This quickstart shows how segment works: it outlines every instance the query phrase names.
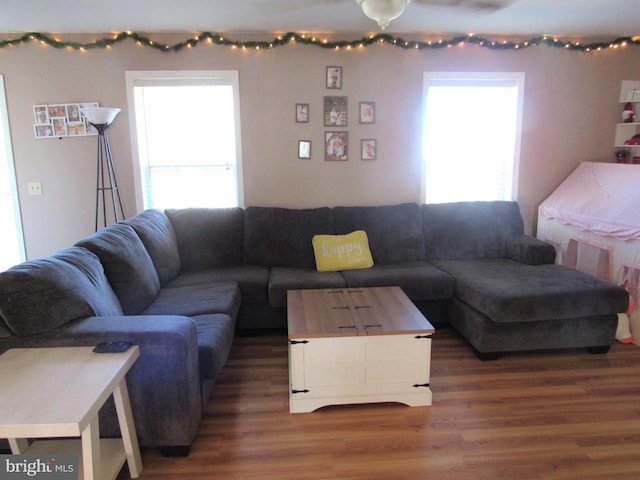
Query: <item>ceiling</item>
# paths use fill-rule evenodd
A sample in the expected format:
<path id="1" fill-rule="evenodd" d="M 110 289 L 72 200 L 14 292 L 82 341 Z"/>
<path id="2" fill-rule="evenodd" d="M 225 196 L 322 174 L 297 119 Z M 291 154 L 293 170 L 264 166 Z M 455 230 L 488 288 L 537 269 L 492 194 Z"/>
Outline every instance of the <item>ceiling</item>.
<path id="1" fill-rule="evenodd" d="M 248 32 L 353 33 L 364 34 L 379 31 L 378 25 L 364 16 L 355 0 L 49 0 L 0 0 L 0 32 L 7 33 L 39 32 L 44 33 L 87 33 L 128 31 L 143 32 Z M 640 35 L 640 0 L 507 0 L 505 7 L 492 11 L 456 6 L 422 5 L 415 0 L 410 3 L 401 17 L 393 21 L 388 29 L 390 33 L 458 33 L 536 35 L 543 34 L 578 37 L 611 37 Z M 461 0 L 446 0 L 455 3 Z"/>

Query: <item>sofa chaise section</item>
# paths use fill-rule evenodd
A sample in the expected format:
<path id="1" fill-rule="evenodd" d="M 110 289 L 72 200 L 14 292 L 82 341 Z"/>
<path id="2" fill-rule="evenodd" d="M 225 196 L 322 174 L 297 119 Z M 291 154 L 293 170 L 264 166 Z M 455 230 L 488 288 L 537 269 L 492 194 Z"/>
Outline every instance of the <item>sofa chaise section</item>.
<path id="1" fill-rule="evenodd" d="M 627 310 L 628 295 L 622 288 L 576 270 L 554 265 L 555 251 L 551 245 L 523 234 L 522 219 L 516 202 L 472 202 L 468 203 L 423 205 L 423 226 L 428 247 L 426 255 L 431 263 L 455 278 L 455 287 L 451 302 L 448 321 L 472 346 L 480 358 L 489 359 L 496 358 L 500 352 L 524 350 L 581 347 L 586 347 L 595 352 L 606 352 L 614 340 L 618 313 Z"/>

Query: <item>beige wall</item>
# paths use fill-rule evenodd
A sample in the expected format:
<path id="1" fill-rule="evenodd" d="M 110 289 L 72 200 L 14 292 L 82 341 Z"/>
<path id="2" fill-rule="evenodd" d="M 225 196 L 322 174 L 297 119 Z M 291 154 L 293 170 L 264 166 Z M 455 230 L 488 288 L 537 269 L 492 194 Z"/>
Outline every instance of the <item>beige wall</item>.
<path id="1" fill-rule="evenodd" d="M 92 232 L 94 221 L 96 137 L 35 140 L 33 133 L 32 105 L 97 100 L 103 106 L 118 106 L 124 110 L 108 132 L 127 215 L 136 214 L 133 182 L 125 71 L 130 70 L 228 69 L 239 70 L 243 152 L 245 204 L 293 207 L 420 202 L 420 146 L 422 75 L 424 71 L 525 71 L 525 99 L 518 199 L 528 232 L 534 232 L 538 205 L 580 161 L 612 161 L 614 128 L 619 116 L 618 94 L 622 79 L 640 79 L 640 49 L 632 47 L 596 53 L 576 53 L 544 46 L 521 51 L 491 51 L 475 46 L 421 51 L 378 45 L 351 51 L 337 51 L 302 45 L 289 45 L 275 49 L 243 52 L 225 47 L 203 45 L 180 52 L 164 53 L 127 41 L 107 50 L 80 52 L 30 44 L 0 50 L 0 72 L 5 79 L 28 258 L 43 257 L 69 245 Z M 323 95 L 346 95 L 349 99 L 350 158 L 348 162 L 324 162 L 322 152 L 323 127 L 321 115 Z M 343 89 L 335 91 L 323 88 L 326 65 L 343 66 Z M 376 101 L 376 124 L 359 126 L 356 114 L 359 101 Z M 378 160 L 364 162 L 358 159 L 360 138 L 378 138 Z M 451 162 L 458 156 L 472 154 L 473 146 L 464 144 L 464 131 L 472 128 L 461 111 L 461 143 L 452 146 Z M 294 103 L 310 103 L 311 123 L 294 123 Z M 297 140 L 312 140 L 312 160 L 297 160 Z M 27 182 L 42 181 L 43 196 L 27 196 Z M 163 36 L 168 43 L 185 39 L 187 35 Z M 92 38 L 66 35 L 64 40 L 86 40 Z"/>

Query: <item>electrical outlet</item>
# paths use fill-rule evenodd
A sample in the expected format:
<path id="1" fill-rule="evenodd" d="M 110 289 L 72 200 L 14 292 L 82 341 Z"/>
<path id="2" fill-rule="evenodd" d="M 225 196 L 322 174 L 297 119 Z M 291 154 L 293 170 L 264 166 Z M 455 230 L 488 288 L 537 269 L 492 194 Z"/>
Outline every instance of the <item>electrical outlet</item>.
<path id="1" fill-rule="evenodd" d="M 42 186 L 41 182 L 29 182 L 28 185 L 28 194 L 31 195 L 42 195 Z"/>

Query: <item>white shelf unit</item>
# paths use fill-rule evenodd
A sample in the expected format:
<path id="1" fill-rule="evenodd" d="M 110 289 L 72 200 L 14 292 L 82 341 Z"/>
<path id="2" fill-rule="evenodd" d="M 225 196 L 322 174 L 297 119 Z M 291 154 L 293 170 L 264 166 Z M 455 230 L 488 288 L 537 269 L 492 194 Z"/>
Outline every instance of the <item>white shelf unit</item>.
<path id="1" fill-rule="evenodd" d="M 640 149 L 640 145 L 625 145 L 625 142 L 635 135 L 640 133 L 640 122 L 633 123 L 617 123 L 614 144 L 615 148 L 629 149 L 632 150 Z M 619 100 L 621 107 L 628 102 L 633 103 L 636 110 L 636 118 L 640 120 L 640 111 L 637 111 L 637 108 L 640 103 L 640 81 L 623 80 Z"/>

